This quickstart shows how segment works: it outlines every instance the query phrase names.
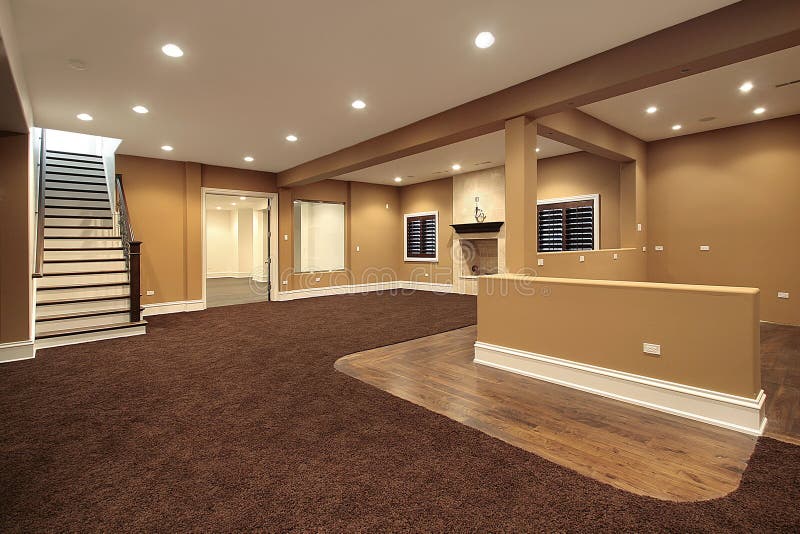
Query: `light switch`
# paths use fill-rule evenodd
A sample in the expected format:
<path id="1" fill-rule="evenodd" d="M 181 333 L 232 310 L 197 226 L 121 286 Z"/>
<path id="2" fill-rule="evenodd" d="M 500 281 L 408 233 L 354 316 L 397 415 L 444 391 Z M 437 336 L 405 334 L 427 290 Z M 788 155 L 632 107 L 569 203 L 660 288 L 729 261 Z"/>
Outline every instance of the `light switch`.
<path id="1" fill-rule="evenodd" d="M 585 256 L 581 255 L 579 257 L 579 262 L 585 262 Z"/>
<path id="2" fill-rule="evenodd" d="M 660 245 L 656 245 L 654 248 L 655 251 L 662 251 L 664 250 L 664 246 Z"/>
<path id="3" fill-rule="evenodd" d="M 316 277 L 315 280 L 315 282 L 320 282 L 321 280 L 321 278 L 320 277 Z"/>
<path id="4" fill-rule="evenodd" d="M 637 231 L 641 232 L 642 230 L 642 225 L 643 224 L 639 223 L 637 225 Z"/>
<path id="5" fill-rule="evenodd" d="M 356 252 L 360 252 L 360 246 L 356 246 Z"/>
<path id="6" fill-rule="evenodd" d="M 710 246 L 708 245 L 700 245 L 700 251 L 710 251 Z"/>
<path id="7" fill-rule="evenodd" d="M 778 291 L 778 298 L 785 299 L 790 299 L 789 292 Z"/>
<path id="8" fill-rule="evenodd" d="M 642 249 L 643 252 L 646 252 L 647 251 L 647 247 L 645 246 L 643 246 Z"/>
<path id="9" fill-rule="evenodd" d="M 155 295 L 155 291 L 153 290 L 147 290 L 146 293 L 147 296 L 151 296 Z"/>
<path id="10" fill-rule="evenodd" d="M 661 355 L 661 346 L 658 344 L 647 343 L 643 343 L 643 352 L 647 354 L 656 355 Z"/>
<path id="11" fill-rule="evenodd" d="M 282 283 L 282 285 L 288 285 L 288 281 L 286 280 L 284 280 L 280 283 Z"/>
<path id="12" fill-rule="evenodd" d="M 540 259 L 542 258 L 538 259 L 537 264 L 539 266 L 544 266 L 544 259 Z"/>
<path id="13" fill-rule="evenodd" d="M 284 240 L 287 241 L 288 241 L 288 234 L 284 234 Z"/>
<path id="14" fill-rule="evenodd" d="M 619 258 L 619 257 L 618 253 L 613 253 L 613 260 L 618 260 Z"/>
<path id="15" fill-rule="evenodd" d="M 389 203 L 386 203 L 385 206 L 386 209 L 389 209 Z"/>

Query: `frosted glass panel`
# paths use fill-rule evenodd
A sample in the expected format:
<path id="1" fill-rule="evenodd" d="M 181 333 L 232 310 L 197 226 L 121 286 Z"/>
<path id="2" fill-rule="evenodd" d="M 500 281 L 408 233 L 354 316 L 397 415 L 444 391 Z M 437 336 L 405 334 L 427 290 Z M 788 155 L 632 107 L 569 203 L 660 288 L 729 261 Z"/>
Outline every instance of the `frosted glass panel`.
<path id="1" fill-rule="evenodd" d="M 294 202 L 294 272 L 329 271 L 344 269 L 345 241 L 345 208 L 344 204 L 298 201 Z"/>

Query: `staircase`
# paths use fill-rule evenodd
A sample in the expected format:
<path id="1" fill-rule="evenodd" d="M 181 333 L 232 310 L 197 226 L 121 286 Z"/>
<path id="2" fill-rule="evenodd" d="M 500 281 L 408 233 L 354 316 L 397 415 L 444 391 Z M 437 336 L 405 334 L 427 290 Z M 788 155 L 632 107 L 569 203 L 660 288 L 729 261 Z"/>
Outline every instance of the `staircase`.
<path id="1" fill-rule="evenodd" d="M 38 240 L 37 269 L 35 337 L 37 348 L 70 344 L 145 333 L 146 321 L 141 320 L 138 290 L 138 248 L 134 250 L 122 227 L 116 228 L 103 163 L 101 156 L 44 150 L 40 162 L 39 231 Z M 135 252 L 136 295 L 131 299 L 131 252 Z"/>

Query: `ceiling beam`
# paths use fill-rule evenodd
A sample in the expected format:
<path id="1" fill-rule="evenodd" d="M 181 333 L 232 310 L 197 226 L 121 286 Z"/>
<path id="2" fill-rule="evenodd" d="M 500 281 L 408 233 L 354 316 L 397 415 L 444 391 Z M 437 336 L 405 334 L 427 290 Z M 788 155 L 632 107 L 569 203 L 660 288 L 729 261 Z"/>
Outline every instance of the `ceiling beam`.
<path id="1" fill-rule="evenodd" d="M 800 45 L 800 3 L 796 0 L 745 0 L 630 42 L 511 87 L 461 105 L 379 136 L 278 173 L 278 186 L 285 187 L 306 184 L 336 176 L 502 129 L 506 119 L 524 115 L 537 118 L 735 63 L 795 46 Z"/>

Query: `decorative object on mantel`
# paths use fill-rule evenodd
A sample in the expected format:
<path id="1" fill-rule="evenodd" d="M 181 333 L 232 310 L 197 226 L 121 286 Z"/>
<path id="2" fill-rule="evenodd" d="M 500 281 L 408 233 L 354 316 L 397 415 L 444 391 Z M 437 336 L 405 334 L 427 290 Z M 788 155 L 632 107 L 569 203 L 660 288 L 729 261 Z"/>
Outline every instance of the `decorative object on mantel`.
<path id="1" fill-rule="evenodd" d="M 477 223 L 483 223 L 485 220 L 486 216 L 484 211 L 479 208 L 479 197 L 475 197 L 475 216 L 474 216 Z"/>
<path id="2" fill-rule="evenodd" d="M 499 222 L 486 222 L 476 223 L 454 224 L 449 225 L 459 234 L 478 233 L 485 233 L 498 232 L 504 223 L 501 221 Z"/>

